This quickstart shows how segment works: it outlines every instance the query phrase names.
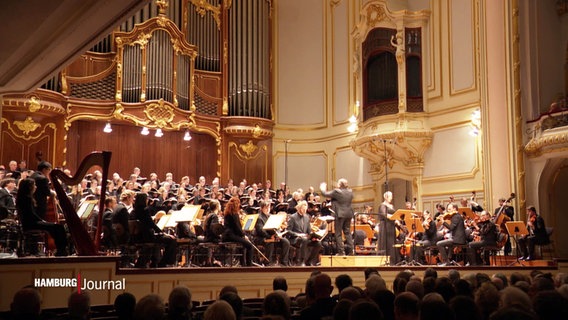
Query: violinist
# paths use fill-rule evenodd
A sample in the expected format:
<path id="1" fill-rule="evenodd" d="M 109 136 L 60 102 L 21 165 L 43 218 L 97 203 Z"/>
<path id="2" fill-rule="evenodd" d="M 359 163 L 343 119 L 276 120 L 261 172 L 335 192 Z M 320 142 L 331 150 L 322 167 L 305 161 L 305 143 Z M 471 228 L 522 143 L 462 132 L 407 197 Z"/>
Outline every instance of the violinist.
<path id="1" fill-rule="evenodd" d="M 432 214 L 426 209 L 423 214 L 424 221 L 423 222 L 423 226 L 425 231 L 422 235 L 421 239 L 417 242 L 416 251 L 416 256 L 420 259 L 424 258 L 424 253 L 425 249 L 435 244 L 438 240 L 438 234 L 437 230 L 436 223 L 432 217 Z M 421 263 L 426 264 L 426 261 L 422 261 Z"/>
<path id="2" fill-rule="evenodd" d="M 496 217 L 499 213 L 504 214 L 509 219 L 506 221 L 513 221 L 514 219 L 514 209 L 512 206 L 508 205 L 509 201 L 503 197 L 499 199 L 499 208 L 496 208 L 494 212 L 494 217 Z M 512 248 L 510 238 L 507 238 L 507 240 L 504 247 L 504 255 L 508 255 L 512 252 Z"/>
<path id="3" fill-rule="evenodd" d="M 474 230 L 473 233 L 474 237 L 474 241 L 469 243 L 468 258 L 470 265 L 479 265 L 480 257 L 477 250 L 482 247 L 492 246 L 496 246 L 497 242 L 498 231 L 497 227 L 491 220 L 488 212 L 482 211 L 480 215 L 480 222 L 474 222 L 473 226 Z M 486 255 L 483 260 L 485 264 L 489 264 L 488 253 L 490 252 L 485 252 Z"/>
<path id="4" fill-rule="evenodd" d="M 262 200 L 260 202 L 260 212 L 255 227 L 255 240 L 256 244 L 264 246 L 265 256 L 268 257 L 270 265 L 274 266 L 276 263 L 274 256 L 274 251 L 275 243 L 279 243 L 281 246 L 281 259 L 280 261 L 283 266 L 289 266 L 289 255 L 290 241 L 283 237 L 279 237 L 274 230 L 265 230 L 263 229 L 270 215 L 270 202 Z"/>
<path id="5" fill-rule="evenodd" d="M 33 195 L 36 203 L 36 214 L 42 219 L 46 218 L 48 203 L 48 198 L 53 197 L 55 193 L 50 189 L 50 182 L 48 176 L 52 169 L 52 165 L 46 161 L 40 161 L 37 167 L 37 170 L 30 177 L 35 180 L 36 191 Z"/>
<path id="6" fill-rule="evenodd" d="M 447 229 L 446 233 L 450 236 L 450 239 L 444 239 L 437 242 L 436 245 L 440 253 L 441 258 L 442 262 L 438 265 L 443 266 L 447 266 L 449 262 L 453 253 L 453 246 L 466 244 L 465 224 L 462 215 L 457 212 L 457 208 L 455 204 L 451 203 L 447 206 L 447 213 L 444 220 L 450 220 L 448 221 L 444 221 L 443 224 Z"/>
<path id="7" fill-rule="evenodd" d="M 518 240 L 518 243 L 523 255 L 520 259 L 527 260 L 533 260 L 535 257 L 534 253 L 535 245 L 545 245 L 550 243 L 550 239 L 546 230 L 544 219 L 538 214 L 534 206 L 528 206 L 527 209 L 528 222 L 527 223 L 527 229 L 529 230 L 529 234 L 524 236 Z"/>
<path id="8" fill-rule="evenodd" d="M 461 207 L 466 207 L 471 208 L 474 213 L 477 212 L 482 212 L 484 209 L 476 202 L 475 201 L 475 192 L 472 192 L 472 195 L 470 199 L 464 198 L 466 197 L 461 198 L 460 203 Z"/>

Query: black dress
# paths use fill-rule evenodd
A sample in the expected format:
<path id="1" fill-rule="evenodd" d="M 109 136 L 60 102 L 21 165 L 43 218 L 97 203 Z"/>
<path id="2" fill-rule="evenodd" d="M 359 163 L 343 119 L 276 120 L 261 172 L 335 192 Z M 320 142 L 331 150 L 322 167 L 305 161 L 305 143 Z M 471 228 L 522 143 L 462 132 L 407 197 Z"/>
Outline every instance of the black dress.
<path id="1" fill-rule="evenodd" d="M 378 246 L 378 250 L 379 254 L 383 254 L 389 256 L 391 265 L 396 264 L 397 260 L 396 248 L 394 247 L 396 238 L 396 234 L 395 225 L 394 221 L 388 218 L 388 215 L 394 214 L 395 210 L 384 203 L 382 203 L 379 208 L 378 214 L 379 224 Z"/>

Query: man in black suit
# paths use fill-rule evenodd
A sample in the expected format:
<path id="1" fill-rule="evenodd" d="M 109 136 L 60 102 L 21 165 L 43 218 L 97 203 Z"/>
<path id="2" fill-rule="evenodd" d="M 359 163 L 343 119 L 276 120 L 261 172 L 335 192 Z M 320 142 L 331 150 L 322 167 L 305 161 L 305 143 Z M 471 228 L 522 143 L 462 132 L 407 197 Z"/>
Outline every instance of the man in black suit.
<path id="1" fill-rule="evenodd" d="M 14 178 L 4 178 L 0 183 L 0 221 L 14 215 L 15 209 L 15 203 L 13 193 L 16 186 L 16 182 Z"/>
<path id="2" fill-rule="evenodd" d="M 451 217 L 450 222 L 444 221 L 443 225 L 449 230 L 446 232 L 445 239 L 438 241 L 436 244 L 440 253 L 442 261 L 440 266 L 446 266 L 451 258 L 453 251 L 453 246 L 466 244 L 466 237 L 464 221 L 463 216 L 457 212 L 457 208 L 455 204 L 451 203 L 447 205 L 447 212 L 452 213 Z M 446 235 L 448 235 L 450 239 L 446 239 Z"/>
<path id="3" fill-rule="evenodd" d="M 318 255 L 322 247 L 321 243 L 316 240 L 312 240 L 310 236 L 311 232 L 310 217 L 306 214 L 307 210 L 307 203 L 304 199 L 298 202 L 296 208 L 296 212 L 289 217 L 288 226 L 288 234 L 291 236 L 290 243 L 298 249 L 296 255 L 296 264 L 302 266 L 310 265 L 314 266 L 317 265 L 318 259 Z M 308 253 L 308 247 L 310 248 Z"/>
<path id="4" fill-rule="evenodd" d="M 504 214 L 507 218 L 508 216 L 508 220 L 505 220 L 502 224 L 508 221 L 514 221 L 514 209 L 512 206 L 508 205 L 509 201 L 508 200 L 504 198 L 500 198 L 499 201 L 499 207 L 495 209 L 494 214 L 495 220 L 496 218 L 499 213 Z M 504 247 L 504 255 L 509 255 L 512 251 L 512 247 L 510 239 L 508 237 Z"/>
<path id="5" fill-rule="evenodd" d="M 48 198 L 54 195 L 54 192 L 50 188 L 50 182 L 48 176 L 52 169 L 52 165 L 46 161 L 41 161 L 38 165 L 37 170 L 30 177 L 35 180 L 36 190 L 34 194 L 34 198 L 36 202 L 36 213 L 41 219 L 45 219 L 47 210 Z"/>
<path id="6" fill-rule="evenodd" d="M 523 256 L 519 259 L 530 260 L 535 259 L 534 251 L 535 249 L 535 245 L 545 245 L 550 243 L 549 233 L 547 232 L 544 220 L 537 212 L 534 206 L 527 207 L 527 212 L 528 220 L 527 227 L 529 234 L 522 237 L 518 240 L 518 244 Z"/>
<path id="7" fill-rule="evenodd" d="M 354 247 L 353 244 L 353 239 L 351 233 L 351 220 L 353 219 L 354 213 L 352 207 L 353 192 L 348 187 L 348 183 L 346 179 L 342 178 L 337 181 L 337 188 L 331 191 L 326 191 L 327 185 L 326 183 L 321 183 L 320 188 L 324 197 L 330 198 L 332 201 L 332 215 L 335 219 L 334 223 L 335 225 L 335 238 L 337 246 L 337 255 L 345 255 L 346 251 L 350 256 L 353 252 Z M 347 248 L 346 249 L 343 240 L 345 236 Z"/>

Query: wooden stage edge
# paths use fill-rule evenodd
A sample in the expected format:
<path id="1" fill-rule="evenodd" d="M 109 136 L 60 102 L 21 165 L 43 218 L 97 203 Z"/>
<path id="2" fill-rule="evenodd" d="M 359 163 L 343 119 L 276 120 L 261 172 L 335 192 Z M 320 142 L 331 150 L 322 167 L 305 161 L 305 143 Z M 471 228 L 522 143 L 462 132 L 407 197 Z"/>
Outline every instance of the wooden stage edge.
<path id="1" fill-rule="evenodd" d="M 150 293 L 155 293 L 167 300 L 170 291 L 177 285 L 185 285 L 190 288 L 193 300 L 202 301 L 217 298 L 221 288 L 227 285 L 233 285 L 237 287 L 242 298 L 252 298 L 263 297 L 272 291 L 272 281 L 277 276 L 284 276 L 287 280 L 289 289 L 288 293 L 293 296 L 304 291 L 305 283 L 312 272 L 316 270 L 329 274 L 332 279 L 341 274 L 350 274 L 355 286 L 364 287 L 364 270 L 369 267 L 376 268 L 389 287 L 398 273 L 403 270 L 410 269 L 419 277 L 423 277 L 424 270 L 430 267 L 436 268 L 439 276 L 446 276 L 449 269 L 458 269 L 462 275 L 481 272 L 490 275 L 501 273 L 508 277 L 516 271 L 527 275 L 534 270 L 553 273 L 568 272 L 568 259 L 557 259 L 553 261 L 539 260 L 508 265 L 516 260 L 513 256 L 498 266 L 478 266 L 474 267 L 454 266 L 441 267 L 428 265 L 422 266 L 386 266 L 384 257 L 376 256 L 321 256 L 321 266 L 311 267 L 180 267 L 149 269 L 118 268 L 119 257 L 103 256 L 99 257 L 52 257 L 0 259 L 0 278 L 3 279 L 0 285 L 0 311 L 8 310 L 14 294 L 19 289 L 42 279 L 80 279 L 81 283 L 85 281 L 97 282 L 113 282 L 124 286 L 90 289 L 92 305 L 112 304 L 117 295 L 126 291 L 132 293 L 139 299 Z M 67 298 L 77 287 L 47 287 L 39 287 L 43 300 L 42 308 L 51 308 L 66 307 Z"/>

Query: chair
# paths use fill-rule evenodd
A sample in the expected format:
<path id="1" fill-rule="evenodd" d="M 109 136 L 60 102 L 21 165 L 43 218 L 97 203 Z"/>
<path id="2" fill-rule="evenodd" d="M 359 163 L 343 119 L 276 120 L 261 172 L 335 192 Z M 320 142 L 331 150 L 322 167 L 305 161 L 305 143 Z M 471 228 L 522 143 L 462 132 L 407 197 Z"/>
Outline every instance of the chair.
<path id="1" fill-rule="evenodd" d="M 32 255 L 39 256 L 44 256 L 46 253 L 46 232 L 42 230 L 31 229 L 29 230 L 23 231 L 23 252 L 24 256 Z"/>
<path id="2" fill-rule="evenodd" d="M 538 254 L 541 259 L 545 259 L 545 254 L 547 254 L 549 259 L 546 260 L 552 260 L 554 259 L 555 251 L 555 245 L 552 239 L 552 236 L 554 229 L 553 227 L 546 227 L 547 234 L 549 239 L 549 243 L 548 244 L 536 245 L 536 249 L 538 250 Z"/>
<path id="3" fill-rule="evenodd" d="M 240 265 L 240 259 L 242 256 L 242 244 L 235 242 L 219 242 L 218 249 L 222 251 L 223 258 L 225 265 L 231 267 Z M 226 262 L 228 258 L 228 263 Z"/>

